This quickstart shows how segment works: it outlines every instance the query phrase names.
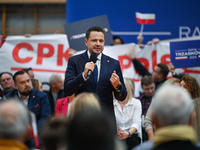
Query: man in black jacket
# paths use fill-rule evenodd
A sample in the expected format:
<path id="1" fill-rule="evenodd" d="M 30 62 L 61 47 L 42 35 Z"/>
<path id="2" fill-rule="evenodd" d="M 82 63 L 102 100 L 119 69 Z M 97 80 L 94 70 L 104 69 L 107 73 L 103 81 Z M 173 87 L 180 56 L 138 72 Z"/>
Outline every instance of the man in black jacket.
<path id="1" fill-rule="evenodd" d="M 129 52 L 129 57 L 131 58 L 135 68 L 139 73 L 141 75 L 144 77 L 146 75 L 152 75 L 153 78 L 155 83 L 155 90 L 159 89 L 157 88 L 159 87 L 167 80 L 167 76 L 169 71 L 168 66 L 163 63 L 161 63 L 157 64 L 157 65 L 154 69 L 152 73 L 152 74 L 139 62 L 135 56 L 135 50 L 133 49 L 132 48 Z"/>
<path id="2" fill-rule="evenodd" d="M 55 113 L 55 111 L 57 99 L 64 98 L 65 96 L 64 97 L 63 85 L 63 81 L 61 77 L 61 75 L 57 74 L 52 74 L 50 77 L 50 83 L 51 87 L 49 91 L 47 92 L 51 108 L 51 114 L 54 115 Z"/>

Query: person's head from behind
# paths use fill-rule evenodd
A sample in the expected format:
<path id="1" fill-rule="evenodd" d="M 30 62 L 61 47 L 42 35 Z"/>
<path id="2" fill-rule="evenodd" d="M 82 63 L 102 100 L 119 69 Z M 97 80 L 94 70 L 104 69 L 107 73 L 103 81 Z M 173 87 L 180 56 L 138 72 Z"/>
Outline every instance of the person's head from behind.
<path id="1" fill-rule="evenodd" d="M 32 79 L 34 79 L 34 74 L 32 68 L 30 67 L 31 68 L 26 68 L 21 71 L 26 71 L 24 72 L 28 73 L 29 77 Z"/>
<path id="2" fill-rule="evenodd" d="M 29 76 L 25 71 L 19 71 L 15 73 L 13 77 L 14 83 L 15 88 L 18 90 L 21 95 L 26 96 L 30 95 L 33 91 L 33 88 L 30 77 Z"/>
<path id="3" fill-rule="evenodd" d="M 114 128 L 111 124 L 110 120 L 107 117 L 107 116 L 95 109 L 89 108 L 90 109 L 85 109 L 82 111 L 76 114 L 69 122 L 67 129 L 67 149 L 70 150 L 114 150 L 114 143 L 115 145 L 114 136 L 115 136 L 114 132 Z"/>
<path id="4" fill-rule="evenodd" d="M 8 72 L 4 72 L 0 74 L 0 84 L 4 91 L 6 92 L 12 90 L 14 85 L 14 82 L 12 78 L 12 74 Z"/>
<path id="5" fill-rule="evenodd" d="M 168 85 L 163 85 L 157 92 L 155 96 L 154 103 L 152 103 L 152 111 L 153 109 L 152 115 L 156 128 L 160 128 L 165 126 L 180 125 L 188 125 L 192 126 L 194 123 L 195 119 L 195 115 L 193 102 L 189 94 L 179 87 L 174 85 L 166 84 Z"/>
<path id="6" fill-rule="evenodd" d="M 155 91 L 155 84 L 153 79 L 152 76 L 148 76 L 146 75 L 142 78 L 141 83 L 141 85 L 144 92 L 144 95 L 147 97 L 152 97 Z"/>
<path id="7" fill-rule="evenodd" d="M 73 118 L 73 117 L 76 113 L 80 112 L 84 109 L 87 109 L 92 108 L 98 110 L 99 112 L 101 108 L 100 107 L 99 101 L 98 100 L 98 96 L 96 94 L 92 93 L 91 93 L 83 92 L 85 93 L 80 93 L 80 94 L 76 96 L 72 102 L 69 113 L 69 117 L 68 115 L 69 118 Z"/>
<path id="8" fill-rule="evenodd" d="M 41 137 L 43 145 L 42 149 L 45 150 L 53 150 L 66 149 L 66 137 L 67 119 L 63 116 L 59 116 L 55 118 L 47 121 L 43 128 L 41 132 Z"/>
<path id="9" fill-rule="evenodd" d="M 0 107 L 0 139 L 11 139 L 19 141 L 24 142 L 29 138 L 31 133 L 31 129 L 30 122 L 29 113 L 27 109 L 21 102 L 16 100 L 11 99 L 6 101 L 1 102 Z"/>
<path id="10" fill-rule="evenodd" d="M 61 75 L 55 73 L 51 75 L 50 78 L 50 82 L 52 90 L 54 93 L 58 93 L 59 91 L 63 89 L 63 81 Z"/>
<path id="11" fill-rule="evenodd" d="M 124 44 L 124 42 L 122 38 L 118 36 L 113 36 L 113 41 L 114 41 L 113 45 L 119 45 Z"/>
<path id="12" fill-rule="evenodd" d="M 85 44 L 88 48 L 90 54 L 94 53 L 93 52 L 97 54 L 98 55 L 104 50 L 105 36 L 105 31 L 102 27 L 96 26 L 89 28 L 86 33 Z"/>
<path id="13" fill-rule="evenodd" d="M 159 82 L 165 79 L 166 79 L 167 76 L 169 71 L 168 66 L 163 63 L 161 63 L 157 64 L 157 65 L 154 69 L 152 73 L 152 76 L 155 82 Z"/>
<path id="14" fill-rule="evenodd" d="M 32 84 L 34 89 L 38 89 L 38 90 L 43 92 L 44 90 L 42 86 L 42 84 L 39 80 L 35 79 L 31 79 Z"/>
<path id="15" fill-rule="evenodd" d="M 165 80 L 165 84 L 172 84 L 180 86 L 180 79 L 173 77 L 171 78 L 166 81 Z"/>
<path id="16" fill-rule="evenodd" d="M 187 90 L 193 99 L 200 97 L 200 87 L 197 81 L 194 77 L 187 75 L 186 75 L 182 77 L 180 81 L 180 83 L 181 87 Z"/>

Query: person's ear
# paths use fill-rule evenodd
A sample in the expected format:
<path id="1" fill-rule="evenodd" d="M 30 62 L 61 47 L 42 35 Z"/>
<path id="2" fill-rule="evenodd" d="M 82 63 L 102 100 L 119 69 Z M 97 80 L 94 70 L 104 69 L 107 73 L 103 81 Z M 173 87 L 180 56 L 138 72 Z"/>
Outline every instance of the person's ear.
<path id="1" fill-rule="evenodd" d="M 157 118 L 155 113 L 153 111 L 151 115 L 152 121 L 153 126 L 154 125 L 156 129 L 160 128 L 159 122 Z"/>
<path id="2" fill-rule="evenodd" d="M 32 128 L 31 125 L 27 125 L 27 127 L 25 128 L 27 128 L 24 133 L 22 139 L 24 141 L 28 140 L 31 136 L 32 132 Z"/>
<path id="3" fill-rule="evenodd" d="M 193 126 L 195 122 L 196 116 L 196 112 L 193 110 L 190 115 L 189 124 L 191 126 Z"/>
<path id="4" fill-rule="evenodd" d="M 14 83 L 15 90 L 16 89 L 18 89 L 16 84 Z"/>
<path id="5" fill-rule="evenodd" d="M 87 42 L 88 42 L 86 37 L 85 40 L 85 45 L 88 46 Z"/>

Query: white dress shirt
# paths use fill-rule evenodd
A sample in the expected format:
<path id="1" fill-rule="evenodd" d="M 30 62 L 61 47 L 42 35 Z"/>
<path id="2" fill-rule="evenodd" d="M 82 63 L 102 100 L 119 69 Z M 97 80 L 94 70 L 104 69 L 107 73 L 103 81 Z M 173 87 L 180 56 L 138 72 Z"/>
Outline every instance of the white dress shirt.
<path id="1" fill-rule="evenodd" d="M 131 102 L 129 99 L 128 101 L 125 105 L 123 109 L 123 112 L 121 106 L 117 100 L 114 100 L 114 108 L 116 120 L 117 126 L 117 128 L 121 128 L 122 130 L 129 131 L 130 128 L 133 127 L 137 129 L 137 132 L 135 133 L 139 133 L 140 132 L 141 122 L 141 117 L 142 111 L 141 104 L 140 100 L 133 98 L 132 98 Z"/>

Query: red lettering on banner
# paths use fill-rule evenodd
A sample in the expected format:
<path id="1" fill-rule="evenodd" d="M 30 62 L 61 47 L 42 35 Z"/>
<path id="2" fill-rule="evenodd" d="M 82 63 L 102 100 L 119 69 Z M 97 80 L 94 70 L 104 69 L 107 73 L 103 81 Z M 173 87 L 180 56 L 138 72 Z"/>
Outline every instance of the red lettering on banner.
<path id="1" fill-rule="evenodd" d="M 19 53 L 20 49 L 25 48 L 29 51 L 33 51 L 33 48 L 30 44 L 26 43 L 21 43 L 17 44 L 13 50 L 12 55 L 14 60 L 19 63 L 26 63 L 30 62 L 33 58 L 33 57 L 20 58 L 19 55 Z"/>
<path id="2" fill-rule="evenodd" d="M 156 65 L 157 67 L 157 51 L 155 49 L 152 53 L 152 69 L 153 71 Z"/>
<path id="3" fill-rule="evenodd" d="M 161 63 L 163 63 L 167 65 L 169 65 L 170 62 L 170 54 L 166 54 L 162 56 L 161 59 Z M 169 60 L 167 60 L 168 58 Z"/>
<path id="4" fill-rule="evenodd" d="M 126 55 L 122 55 L 124 56 L 118 56 L 118 60 L 119 60 L 122 72 L 123 74 L 123 70 L 128 68 L 131 67 L 132 60 Z M 128 63 L 127 64 L 123 64 L 124 59 L 125 60 L 128 60 Z"/>
<path id="5" fill-rule="evenodd" d="M 68 48 L 66 52 L 63 53 L 63 44 L 59 44 L 58 46 L 58 50 L 57 61 L 57 66 L 62 66 L 63 62 L 62 59 L 63 61 L 63 56 L 65 58 L 68 63 L 68 60 L 70 57 L 69 53 L 68 55 L 69 51 L 70 48 Z"/>
<path id="6" fill-rule="evenodd" d="M 44 58 L 48 58 L 52 56 L 53 56 L 54 52 L 54 47 L 52 45 L 48 44 L 38 44 L 38 51 L 37 60 L 36 64 L 42 64 L 43 57 Z M 47 48 L 49 50 L 48 53 L 45 54 L 43 50 L 45 49 L 43 48 Z"/>

